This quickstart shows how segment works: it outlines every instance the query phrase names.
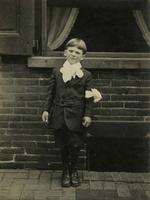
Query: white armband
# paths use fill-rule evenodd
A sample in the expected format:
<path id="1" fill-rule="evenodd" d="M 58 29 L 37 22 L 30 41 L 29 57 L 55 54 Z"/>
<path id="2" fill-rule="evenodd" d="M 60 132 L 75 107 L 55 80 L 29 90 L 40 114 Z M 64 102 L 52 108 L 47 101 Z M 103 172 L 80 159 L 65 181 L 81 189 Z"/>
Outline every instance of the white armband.
<path id="1" fill-rule="evenodd" d="M 95 103 L 99 102 L 102 98 L 102 96 L 100 92 L 96 89 L 91 89 L 91 92 L 90 90 L 86 90 L 85 93 L 85 98 L 89 98 L 93 97 L 94 99 L 94 103 Z"/>

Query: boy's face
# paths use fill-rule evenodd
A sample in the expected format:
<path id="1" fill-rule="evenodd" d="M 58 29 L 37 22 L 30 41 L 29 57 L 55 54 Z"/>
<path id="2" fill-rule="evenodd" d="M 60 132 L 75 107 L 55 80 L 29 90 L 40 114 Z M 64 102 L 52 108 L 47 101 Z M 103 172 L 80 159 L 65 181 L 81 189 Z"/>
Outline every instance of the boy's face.
<path id="1" fill-rule="evenodd" d="M 70 64 L 74 64 L 80 62 L 82 59 L 83 61 L 84 54 L 83 56 L 83 51 L 82 50 L 77 48 L 78 47 L 73 46 L 75 47 L 68 47 L 64 52 L 64 56 L 65 54 L 66 58 Z"/>

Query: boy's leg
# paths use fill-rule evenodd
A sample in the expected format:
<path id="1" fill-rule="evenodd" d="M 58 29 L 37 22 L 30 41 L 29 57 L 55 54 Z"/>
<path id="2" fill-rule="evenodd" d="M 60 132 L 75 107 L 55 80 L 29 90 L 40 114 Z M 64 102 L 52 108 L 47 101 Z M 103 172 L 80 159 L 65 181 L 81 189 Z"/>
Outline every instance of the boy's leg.
<path id="1" fill-rule="evenodd" d="M 71 186 L 70 179 L 70 167 L 69 163 L 70 165 L 69 160 L 69 149 L 67 145 L 63 146 L 61 149 L 61 153 L 62 163 L 63 169 L 61 183 L 63 187 L 67 187 Z"/>
<path id="2" fill-rule="evenodd" d="M 61 154 L 62 164 L 63 168 L 66 168 L 69 164 L 69 150 L 68 145 L 64 145 L 66 146 L 61 147 Z"/>
<path id="3" fill-rule="evenodd" d="M 56 146 L 60 148 L 61 157 L 62 165 L 62 174 L 61 183 L 63 187 L 69 187 L 71 185 L 70 181 L 69 164 L 69 156 L 68 139 L 68 135 L 66 126 L 64 125 L 63 129 L 55 130 L 54 134 L 55 138 L 55 142 Z"/>
<path id="4" fill-rule="evenodd" d="M 71 182 L 72 186 L 73 186 L 75 187 L 80 185 L 80 181 L 77 169 L 78 161 L 79 154 L 80 150 L 80 147 L 78 146 L 70 146 L 70 150 L 71 166 Z"/>

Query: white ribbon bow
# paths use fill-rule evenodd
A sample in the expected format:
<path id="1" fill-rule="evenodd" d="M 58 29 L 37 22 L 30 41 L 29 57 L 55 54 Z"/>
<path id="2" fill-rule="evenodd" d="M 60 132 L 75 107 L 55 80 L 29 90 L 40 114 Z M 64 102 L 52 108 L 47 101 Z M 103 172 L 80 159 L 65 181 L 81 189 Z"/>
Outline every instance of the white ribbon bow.
<path id="1" fill-rule="evenodd" d="M 86 90 L 85 93 L 85 98 L 89 98 L 93 97 L 94 99 L 94 103 L 95 103 L 99 102 L 102 98 L 102 96 L 100 92 L 96 89 L 91 89 L 91 92 L 90 90 Z"/>
<path id="2" fill-rule="evenodd" d="M 83 77 L 83 71 L 81 70 L 82 66 L 80 63 L 72 64 L 72 65 L 67 61 L 64 63 L 62 68 L 60 68 L 60 72 L 62 73 L 63 80 L 66 84 L 66 82 L 71 80 L 71 79 L 76 77 L 76 76 L 80 78 Z"/>

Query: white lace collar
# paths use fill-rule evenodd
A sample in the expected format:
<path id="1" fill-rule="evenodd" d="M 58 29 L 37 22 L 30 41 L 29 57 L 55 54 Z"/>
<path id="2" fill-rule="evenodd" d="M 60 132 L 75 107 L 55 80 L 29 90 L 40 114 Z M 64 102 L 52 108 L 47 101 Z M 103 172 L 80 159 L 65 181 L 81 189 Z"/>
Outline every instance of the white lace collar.
<path id="1" fill-rule="evenodd" d="M 76 77 L 77 76 L 78 78 L 82 78 L 83 76 L 84 75 L 82 69 L 81 71 L 82 65 L 79 63 L 73 64 L 71 65 L 68 61 L 64 61 L 66 62 L 62 65 L 64 66 L 60 68 L 60 71 L 62 74 L 63 81 L 66 83 L 66 82 L 71 80 L 71 79 Z"/>

